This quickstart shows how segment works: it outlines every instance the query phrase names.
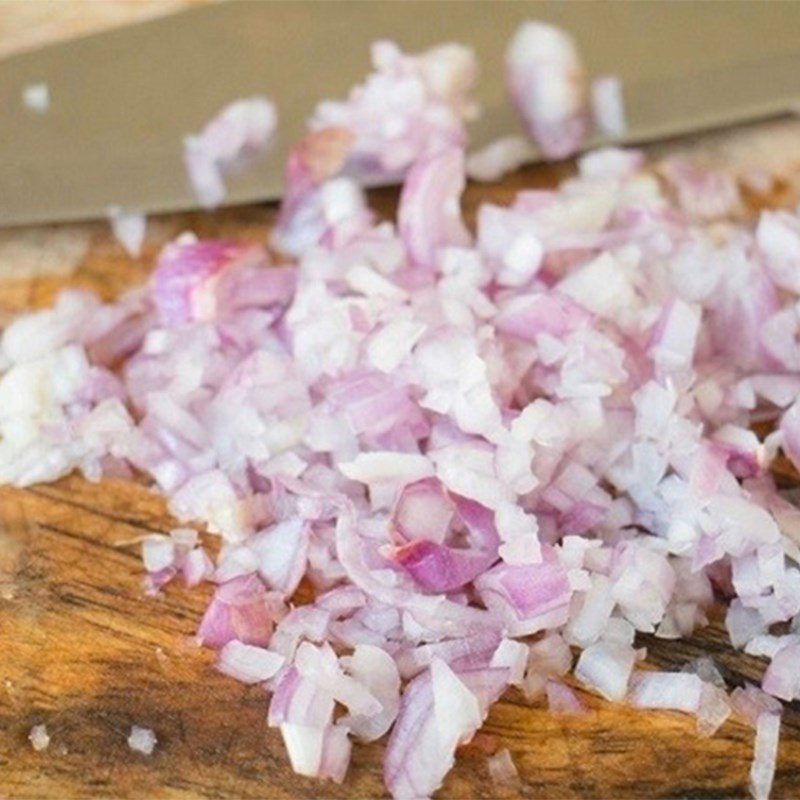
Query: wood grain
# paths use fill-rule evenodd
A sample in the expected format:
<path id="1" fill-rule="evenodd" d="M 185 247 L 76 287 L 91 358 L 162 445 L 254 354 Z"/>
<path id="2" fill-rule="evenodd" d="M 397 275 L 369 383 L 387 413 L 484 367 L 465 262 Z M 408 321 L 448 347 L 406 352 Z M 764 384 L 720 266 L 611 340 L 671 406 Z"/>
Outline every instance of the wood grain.
<path id="1" fill-rule="evenodd" d="M 172 527 L 162 500 L 142 486 L 113 480 L 94 485 L 74 476 L 54 484 L 21 491 L 0 486 L 0 796 L 3 800 L 95 798 L 362 798 L 385 796 L 380 775 L 383 743 L 357 748 L 344 785 L 322 784 L 295 776 L 289 768 L 277 733 L 265 727 L 266 698 L 258 687 L 243 687 L 211 669 L 212 656 L 190 641 L 211 590 L 206 586 L 190 592 L 176 582 L 159 599 L 144 596 L 136 537 Z M 438 797 L 613 798 L 666 797 L 746 797 L 753 731 L 730 720 L 712 740 L 697 737 L 693 719 L 676 713 L 643 713 L 581 694 L 591 711 L 586 717 L 552 717 L 540 701 L 529 704 L 512 691 L 493 710 L 481 734 L 461 754 Z M 159 246 L 182 230 L 263 242 L 275 209 L 254 207 L 216 213 L 173 216 L 150 221 L 146 250 L 138 261 L 126 257 L 104 223 L 24 230 L 0 236 L 0 322 L 21 310 L 44 306 L 65 286 L 91 287 L 107 299 L 147 277 Z M 732 651 L 718 617 L 689 641 L 671 642 L 642 637 L 651 664 L 674 669 L 703 654 L 713 655 L 731 686 L 759 679 L 764 662 Z M 800 159 L 798 124 L 789 122 L 764 138 L 762 132 L 705 137 L 696 144 L 746 160 L 782 159 L 783 168 L 794 168 Z M 794 703 L 786 710 L 774 798 L 800 797 L 800 709 Z M 496 187 L 470 187 L 464 203 L 470 218 L 480 201 L 508 202 L 519 188 L 550 185 L 568 173 L 568 167 L 524 169 Z M 501 791 L 489 783 L 485 754 L 500 747 L 510 748 L 523 780 L 518 791 Z M 29 3 L 0 4 L 0 50 L 10 49 L 9 38 L 30 11 Z M 160 741 L 150 759 L 130 751 L 125 741 L 132 723 L 153 727 Z M 37 754 L 26 740 L 32 724 L 45 723 L 52 738 L 50 748 Z M 397 193 L 382 190 L 371 197 L 382 213 L 391 214 Z M 114 4 L 70 4 L 69 26 L 87 24 L 75 10 Z M 28 31 L 24 40 L 50 38 L 53 32 Z M 797 481 L 796 473 L 782 462 L 782 480 Z M 796 192 L 786 190 L 780 200 L 796 200 Z"/>

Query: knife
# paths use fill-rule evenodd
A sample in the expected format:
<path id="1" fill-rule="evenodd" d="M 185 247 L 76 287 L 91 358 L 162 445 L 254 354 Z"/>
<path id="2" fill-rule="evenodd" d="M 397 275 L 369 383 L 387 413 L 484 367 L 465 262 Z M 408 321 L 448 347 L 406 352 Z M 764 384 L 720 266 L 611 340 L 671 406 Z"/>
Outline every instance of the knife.
<path id="1" fill-rule="evenodd" d="M 509 38 L 521 20 L 534 18 L 561 25 L 575 35 L 590 74 L 613 73 L 621 76 L 629 124 L 625 141 L 637 143 L 792 112 L 800 97 L 800 3 L 757 3 L 735 0 L 723 3 L 587 2 L 480 2 L 476 0 L 408 0 L 396 2 L 318 0 L 258 2 L 230 0 L 4 58 L 0 63 L 0 225 L 79 220 L 107 216 L 109 206 L 151 213 L 197 208 L 182 162 L 183 137 L 199 130 L 224 105 L 239 97 L 264 93 L 276 102 L 280 117 L 278 141 L 255 167 L 228 180 L 228 205 L 275 199 L 281 195 L 283 165 L 290 145 L 303 134 L 306 121 L 319 99 L 342 97 L 369 73 L 369 44 L 377 38 L 392 38 L 411 53 L 448 40 L 473 46 L 482 66 L 477 94 L 484 114 L 469 130 L 473 147 L 522 130 L 505 91 L 503 56 Z M 36 113 L 22 103 L 24 87 L 41 83 L 49 87 L 50 107 L 46 113 Z"/>

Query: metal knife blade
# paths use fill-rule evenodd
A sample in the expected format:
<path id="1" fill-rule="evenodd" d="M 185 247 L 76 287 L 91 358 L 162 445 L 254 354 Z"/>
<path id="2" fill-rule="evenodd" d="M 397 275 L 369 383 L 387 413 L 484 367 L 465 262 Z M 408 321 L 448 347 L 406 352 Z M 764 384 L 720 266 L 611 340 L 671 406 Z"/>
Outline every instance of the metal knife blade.
<path id="1" fill-rule="evenodd" d="M 182 164 L 183 136 L 199 130 L 223 105 L 240 96 L 264 94 L 274 98 L 280 113 L 278 144 L 254 168 L 229 180 L 229 205 L 280 197 L 283 165 L 290 144 L 302 135 L 306 120 L 319 99 L 341 97 L 369 71 L 369 44 L 377 38 L 393 38 L 411 52 L 448 40 L 473 46 L 482 65 L 478 96 L 484 111 L 469 133 L 475 147 L 521 128 L 505 93 L 503 55 L 510 35 L 523 19 L 536 18 L 560 24 L 575 35 L 591 74 L 614 72 L 622 77 L 629 122 L 627 141 L 640 142 L 788 112 L 797 107 L 800 90 L 800 3 L 754 3 L 744 0 L 723 3 L 583 2 L 482 2 L 478 0 L 407 0 L 400 2 L 307 0 L 229 1 L 22 53 L 0 61 L 0 225 L 102 218 L 110 205 L 150 213 L 197 207 Z M 52 102 L 47 114 L 35 114 L 21 103 L 24 86 L 41 82 L 48 84 Z"/>

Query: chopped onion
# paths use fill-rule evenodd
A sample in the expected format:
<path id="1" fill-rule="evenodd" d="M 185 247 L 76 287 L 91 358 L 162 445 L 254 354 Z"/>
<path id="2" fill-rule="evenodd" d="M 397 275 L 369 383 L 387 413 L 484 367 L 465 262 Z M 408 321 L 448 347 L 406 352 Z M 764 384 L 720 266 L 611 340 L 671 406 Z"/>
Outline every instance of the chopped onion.
<path id="1" fill-rule="evenodd" d="M 565 684 L 553 680 L 549 680 L 546 685 L 546 692 L 549 710 L 554 714 L 559 715 L 580 715 L 586 713 L 586 708 L 572 689 Z"/>
<path id="2" fill-rule="evenodd" d="M 23 88 L 22 97 L 25 107 L 36 113 L 43 114 L 49 110 L 50 104 L 50 94 L 48 84 L 41 82 L 27 85 Z"/>
<path id="3" fill-rule="evenodd" d="M 465 183 L 464 173 L 465 169 L 463 151 L 457 148 L 450 148 L 415 164 L 410 171 L 404 186 L 398 211 L 398 228 L 412 263 L 420 267 L 435 268 L 438 252 L 445 246 L 467 246 L 470 241 L 470 236 L 462 221 L 459 202 Z"/>
<path id="4" fill-rule="evenodd" d="M 213 564 L 209 556 L 203 548 L 195 548 L 185 555 L 181 568 L 185 582 L 188 587 L 193 587 L 210 578 L 214 570 Z"/>
<path id="5" fill-rule="evenodd" d="M 47 749 L 50 743 L 51 739 L 47 731 L 46 725 L 42 724 L 37 724 L 32 727 L 28 737 L 32 747 L 38 752 Z"/>
<path id="6" fill-rule="evenodd" d="M 174 541 L 168 537 L 155 534 L 145 538 L 142 544 L 142 557 L 145 568 L 148 572 L 158 572 L 162 570 L 173 566 L 176 554 Z"/>
<path id="7" fill-rule="evenodd" d="M 727 693 L 723 687 L 704 682 L 701 691 L 700 703 L 697 712 L 697 731 L 702 736 L 712 736 L 731 715 L 731 707 Z"/>
<path id="8" fill-rule="evenodd" d="M 470 179 L 485 182 L 495 182 L 532 160 L 533 150 L 528 140 L 519 136 L 505 136 L 492 142 L 481 149 L 470 154 L 467 160 L 466 171 Z"/>
<path id="9" fill-rule="evenodd" d="M 384 651 L 377 647 L 367 644 L 360 644 L 355 647 L 352 655 L 342 660 L 346 672 L 355 680 L 364 686 L 366 691 L 379 701 L 381 709 L 375 713 L 352 714 L 341 719 L 339 723 L 349 728 L 361 741 L 372 741 L 381 737 L 389 730 L 397 715 L 400 705 L 400 677 L 394 660 Z"/>
<path id="10" fill-rule="evenodd" d="M 617 75 L 603 75 L 593 79 L 591 85 L 591 98 L 592 112 L 595 123 L 600 132 L 608 136 L 617 138 L 624 136 L 627 130 L 627 123 L 621 81 Z"/>
<path id="11" fill-rule="evenodd" d="M 318 105 L 310 122 L 313 132 L 333 127 L 350 130 L 354 139 L 347 168 L 363 179 L 370 181 L 400 176 L 417 160 L 429 157 L 448 145 L 464 146 L 465 140 L 464 122 L 476 116 L 477 106 L 469 95 L 477 79 L 478 69 L 475 57 L 471 50 L 459 44 L 443 44 L 416 55 L 404 54 L 394 42 L 382 40 L 373 44 L 371 54 L 375 70 L 364 83 L 352 89 L 347 101 L 324 101 Z"/>
<path id="12" fill-rule="evenodd" d="M 569 157 L 581 148 L 587 135 L 589 126 L 586 77 L 575 43 L 569 35 L 556 27 L 537 22 L 526 22 L 518 30 L 512 40 L 506 55 L 506 66 L 511 96 L 531 135 L 546 157 L 555 159 Z"/>
<path id="13" fill-rule="evenodd" d="M 282 609 L 267 593 L 264 586 L 257 577 L 250 575 L 236 578 L 220 585 L 206 611 L 198 631 L 198 639 L 203 643 L 213 647 L 222 647 L 234 638 L 248 644 L 263 646 L 268 644 L 275 620 L 282 616 Z"/>
<path id="14" fill-rule="evenodd" d="M 200 134 L 188 136 L 184 142 L 184 160 L 192 186 L 201 204 L 209 209 L 218 206 L 225 198 L 226 190 L 223 178 L 226 173 L 240 165 L 243 161 L 269 145 L 277 127 L 277 112 L 273 103 L 264 97 L 253 97 L 234 101 L 221 110 L 204 128 Z"/>
<path id="15" fill-rule="evenodd" d="M 756 725 L 756 735 L 754 749 L 754 757 L 750 773 L 751 790 L 755 800 L 767 800 L 771 791 L 777 758 L 781 718 L 779 714 L 769 713 L 764 713 L 759 716 Z"/>
<path id="16" fill-rule="evenodd" d="M 755 729 L 759 717 L 765 713 L 781 714 L 782 707 L 779 701 L 751 684 L 746 684 L 744 688 L 738 687 L 732 691 L 730 698 L 732 708 L 736 714 Z"/>
<path id="17" fill-rule="evenodd" d="M 795 640 L 787 646 L 781 648 L 774 654 L 762 680 L 762 688 L 771 695 L 787 701 L 792 701 L 800 696 L 800 644 Z"/>
<path id="18" fill-rule="evenodd" d="M 482 600 L 504 620 L 511 636 L 527 635 L 551 627 L 555 627 L 567 621 L 572 591 L 566 573 L 560 565 L 552 559 L 547 559 L 541 563 L 522 566 L 498 565 L 478 576 L 475 583 Z"/>
<path id="19" fill-rule="evenodd" d="M 453 764 L 456 747 L 472 738 L 487 712 L 489 704 L 501 693 L 505 685 L 506 671 L 501 669 L 471 671 L 455 673 L 441 660 L 435 658 L 428 671 L 416 678 L 408 685 L 403 695 L 400 711 L 389 741 L 384 768 L 384 779 L 393 796 L 401 800 L 428 796 L 437 789 Z"/>
<path id="20" fill-rule="evenodd" d="M 123 210 L 118 206 L 109 206 L 108 215 L 111 223 L 112 231 L 129 256 L 136 258 L 140 255 L 146 232 L 146 217 L 141 213 Z"/>
<path id="21" fill-rule="evenodd" d="M 726 173 L 696 164 L 684 157 L 675 156 L 661 164 L 661 170 L 667 181 L 676 193 L 679 205 L 685 212 L 698 219 L 712 220 L 724 217 L 736 210 L 740 199 L 736 184 L 731 176 Z"/>
<path id="22" fill-rule="evenodd" d="M 229 242 L 198 242 L 192 237 L 182 237 L 164 248 L 159 257 L 158 264 L 152 279 L 155 305 L 164 324 L 174 326 L 196 321 L 209 321 L 217 316 L 225 299 L 224 290 L 224 276 L 231 271 L 241 271 L 241 267 L 260 266 L 267 260 L 261 248 Z"/>
<path id="23" fill-rule="evenodd" d="M 343 101 L 318 105 L 306 135 L 289 152 L 286 189 L 271 243 L 287 257 L 275 266 L 265 244 L 180 236 L 161 251 L 149 282 L 109 303 L 78 289 L 62 293 L 53 306 L 8 322 L 0 340 L 0 482 L 23 487 L 79 471 L 90 480 L 139 476 L 165 497 L 181 528 L 141 539 L 147 593 L 182 591 L 172 578 L 214 590 L 196 633 L 198 642 L 217 651 L 218 670 L 270 694 L 267 724 L 280 730 L 293 768 L 301 774 L 342 781 L 354 743 L 389 737 L 383 773 L 395 798 L 429 796 L 508 685 L 547 699 L 554 713 L 582 712 L 571 678 L 608 699 L 694 714 L 700 735 L 712 735 L 733 712 L 757 729 L 753 793 L 766 797 L 774 769 L 781 704 L 800 698 L 800 512 L 769 472 L 783 455 L 800 467 L 800 214 L 785 209 L 746 219 L 734 175 L 679 155 L 649 169 L 641 152 L 605 148 L 583 156 L 574 175 L 554 189 L 524 189 L 506 204 L 467 205 L 468 227 L 460 208 L 476 64 L 471 50 L 448 44 L 412 56 L 383 41 L 373 47 L 374 72 Z M 546 156 L 558 158 L 581 149 L 590 129 L 587 77 L 572 39 L 546 24 L 526 23 L 507 51 L 509 82 L 519 111 Z M 728 691 L 717 669 L 702 659 L 675 673 L 633 669 L 647 654 L 634 646 L 641 634 L 680 640 L 707 623 L 714 603 L 726 604 L 726 626 L 732 646 L 769 660 L 761 685 Z M 275 110 L 265 101 L 231 107 L 188 146 L 196 184 L 209 203 L 224 196 L 223 174 L 270 140 Z M 512 139 L 472 157 L 470 168 L 491 177 L 528 155 L 528 144 Z M 371 210 L 364 183 L 405 178 L 396 221 Z M 595 115 L 608 130 L 622 128 L 618 83 L 601 77 L 594 84 Z M 134 250 L 142 221 L 118 213 L 119 233 Z M 150 753 L 156 741 L 152 730 L 134 729 L 130 745 Z M 219 548 L 200 544 L 198 529 L 220 537 Z"/>
<path id="24" fill-rule="evenodd" d="M 575 669 L 575 674 L 585 685 L 611 700 L 621 700 L 626 694 L 635 659 L 635 653 L 632 648 L 624 644 L 600 642 L 590 646 L 582 652 Z"/>
<path id="25" fill-rule="evenodd" d="M 285 662 L 283 656 L 264 648 L 244 644 L 237 640 L 231 640 L 221 649 L 217 663 L 217 668 L 222 672 L 244 683 L 258 683 L 266 681 L 273 677 L 281 668 Z"/>
<path id="26" fill-rule="evenodd" d="M 700 707 L 703 684 L 700 678 L 696 675 L 685 673 L 653 672 L 640 672 L 634 677 L 629 694 L 629 700 L 636 708 L 669 709 L 691 713 L 697 713 Z"/>
<path id="27" fill-rule="evenodd" d="M 518 686 L 522 685 L 526 669 L 528 665 L 530 654 L 529 648 L 526 644 L 510 639 L 503 639 L 498 646 L 491 658 L 490 667 L 508 668 L 508 680 L 509 684 Z"/>
<path id="28" fill-rule="evenodd" d="M 488 767 L 491 780 L 494 785 L 516 787 L 519 782 L 519 773 L 513 761 L 511 754 L 507 748 L 502 748 L 496 753 L 488 758 Z"/>
<path id="29" fill-rule="evenodd" d="M 330 725 L 325 728 L 320 728 L 293 723 L 283 723 L 280 728 L 292 768 L 296 773 L 307 776 L 333 780 L 338 784 L 344 780 L 350 759 L 351 748 L 346 729 L 335 725 Z"/>
<path id="30" fill-rule="evenodd" d="M 132 726 L 127 740 L 129 748 L 146 756 L 150 756 L 153 752 L 157 743 L 157 738 L 154 732 L 150 729 L 134 725 Z"/>

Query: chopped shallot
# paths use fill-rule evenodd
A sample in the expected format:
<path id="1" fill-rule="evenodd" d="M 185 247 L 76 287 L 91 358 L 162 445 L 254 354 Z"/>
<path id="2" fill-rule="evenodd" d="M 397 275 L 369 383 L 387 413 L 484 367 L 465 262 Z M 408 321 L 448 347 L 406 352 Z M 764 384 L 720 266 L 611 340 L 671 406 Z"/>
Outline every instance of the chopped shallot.
<path id="1" fill-rule="evenodd" d="M 631 647 L 625 643 L 607 642 L 600 642 L 590 646 L 582 652 L 575 669 L 576 676 L 588 687 L 594 689 L 609 700 L 620 700 L 625 696 L 635 660 L 635 653 Z"/>
<path id="2" fill-rule="evenodd" d="M 151 729 L 132 725 L 127 741 L 129 748 L 146 756 L 150 756 L 153 752 L 157 743 L 157 739 L 155 734 Z"/>
<path id="3" fill-rule="evenodd" d="M 114 235 L 129 255 L 136 258 L 140 255 L 146 232 L 146 218 L 143 214 L 124 210 L 117 206 L 111 206 L 108 210 L 108 214 Z"/>
<path id="4" fill-rule="evenodd" d="M 220 651 L 217 667 L 220 671 L 244 683 L 257 683 L 265 681 L 271 678 L 278 672 L 285 662 L 284 657 L 267 649 L 245 644 L 237 640 L 231 640 Z"/>
<path id="5" fill-rule="evenodd" d="M 503 748 L 488 758 L 488 767 L 490 776 L 493 784 L 499 786 L 517 786 L 519 782 L 519 774 L 510 752 L 507 748 Z"/>
<path id="6" fill-rule="evenodd" d="M 549 710 L 554 714 L 559 715 L 580 715 L 586 713 L 586 708 L 577 695 L 570 687 L 565 684 L 551 680 L 546 684 L 546 692 Z"/>
<path id="7" fill-rule="evenodd" d="M 48 84 L 39 82 L 41 83 L 31 84 L 24 87 L 22 94 L 24 106 L 35 113 L 44 114 L 49 110 L 50 104 L 50 94 Z"/>
<path id="8" fill-rule="evenodd" d="M 269 146 L 277 126 L 277 112 L 273 103 L 265 97 L 253 97 L 234 101 L 220 111 L 204 128 L 201 133 L 187 136 L 184 143 L 184 159 L 190 180 L 201 205 L 210 208 L 218 206 L 225 199 L 226 191 L 223 176 L 238 167 L 245 160 Z"/>
<path id="9" fill-rule="evenodd" d="M 752 792 L 766 798 L 774 772 L 782 704 L 800 696 L 800 512 L 769 471 L 781 453 L 800 467 L 800 213 L 768 210 L 748 221 L 734 176 L 681 155 L 649 168 L 642 153 L 612 147 L 581 157 L 574 175 L 553 189 L 526 188 L 505 204 L 487 203 L 462 213 L 468 121 L 474 114 L 475 58 L 464 46 L 446 44 L 412 56 L 382 41 L 373 47 L 374 72 L 343 101 L 319 104 L 305 136 L 290 149 L 285 196 L 270 242 L 284 254 L 277 264 L 263 242 L 204 240 L 185 233 L 163 247 L 149 282 L 109 303 L 75 288 L 61 294 L 52 306 L 10 321 L 0 336 L 0 482 L 24 487 L 79 471 L 89 480 L 136 475 L 162 494 L 182 527 L 141 540 L 148 595 L 210 582 L 210 599 L 197 631 L 197 642 L 216 651 L 219 671 L 270 695 L 267 724 L 279 730 L 293 768 L 302 775 L 344 781 L 354 744 L 387 737 L 384 780 L 395 798 L 429 797 L 508 686 L 546 699 L 556 714 L 584 711 L 571 681 L 610 700 L 694 714 L 699 734 L 712 735 L 732 713 L 756 729 Z M 523 24 L 506 54 L 510 86 L 519 112 L 546 156 L 560 159 L 582 148 L 591 123 L 587 76 L 572 38 L 546 24 Z M 223 174 L 272 139 L 276 112 L 268 100 L 236 102 L 187 145 L 187 162 L 203 201 L 212 206 L 224 198 Z M 730 645 L 768 661 L 761 683 L 727 692 L 722 675 L 704 658 L 675 673 L 648 670 L 642 636 L 680 640 L 707 624 L 714 604 L 725 604 Z M 473 156 L 468 169 L 492 178 L 527 156 L 528 144 L 515 138 Z M 594 83 L 595 116 L 610 134 L 622 128 L 619 84 L 603 77 Z M 364 183 L 405 178 L 396 220 L 372 210 Z M 149 755 L 157 742 L 152 730 L 133 727 L 130 747 Z M 141 221 L 119 214 L 123 242 L 138 250 Z M 511 776 L 507 756 L 497 755 L 491 772 Z M 201 546 L 199 530 L 219 536 L 219 549 Z"/>
<path id="10" fill-rule="evenodd" d="M 635 676 L 629 696 L 632 705 L 642 708 L 679 710 L 688 713 L 696 713 L 700 707 L 703 684 L 700 678 L 696 675 L 688 673 L 660 672 L 641 672 Z"/>
<path id="11" fill-rule="evenodd" d="M 751 790 L 755 800 L 767 800 L 770 794 L 777 760 L 779 735 L 781 719 L 779 714 L 769 713 L 764 713 L 759 716 L 756 725 L 755 752 L 750 774 Z"/>
<path id="12" fill-rule="evenodd" d="M 627 125 L 621 81 L 617 75 L 603 75 L 593 79 L 591 86 L 591 98 L 593 118 L 597 127 L 601 133 L 611 137 L 621 137 L 627 132 Z"/>
<path id="13" fill-rule="evenodd" d="M 477 77 L 477 62 L 471 50 L 459 44 L 445 44 L 416 55 L 405 54 L 392 41 L 378 41 L 373 44 L 371 54 L 375 70 L 364 83 L 352 89 L 346 101 L 324 101 L 319 104 L 310 122 L 311 131 L 318 131 L 330 128 L 345 128 L 355 136 L 348 158 L 348 169 L 359 178 L 371 180 L 402 176 L 417 159 L 430 157 L 445 146 L 464 146 L 466 139 L 464 122 L 476 116 L 477 106 L 469 96 Z"/>
<path id="14" fill-rule="evenodd" d="M 384 779 L 393 796 L 399 800 L 408 800 L 429 795 L 437 789 L 454 762 L 456 747 L 470 740 L 487 714 L 489 705 L 501 694 L 506 684 L 506 671 L 502 669 L 478 669 L 456 673 L 441 660 L 435 658 L 428 671 L 414 679 L 405 690 L 399 714 L 389 741 L 384 768 Z"/>
<path id="15" fill-rule="evenodd" d="M 528 139 L 518 136 L 505 136 L 492 142 L 481 149 L 470 154 L 467 160 L 467 174 L 471 179 L 486 182 L 497 181 L 507 174 L 514 171 L 532 159 L 533 151 Z"/>
<path id="16" fill-rule="evenodd" d="M 31 729 L 28 738 L 34 750 L 39 751 L 45 750 L 49 746 L 51 739 L 47 731 L 46 725 L 42 724 L 36 724 Z"/>
<path id="17" fill-rule="evenodd" d="M 586 74 L 575 43 L 567 33 L 553 26 L 537 22 L 527 22 L 520 27 L 512 40 L 506 55 L 506 65 L 511 96 L 531 135 L 546 157 L 555 159 L 568 157 L 580 150 L 589 131 L 588 91 Z"/>

